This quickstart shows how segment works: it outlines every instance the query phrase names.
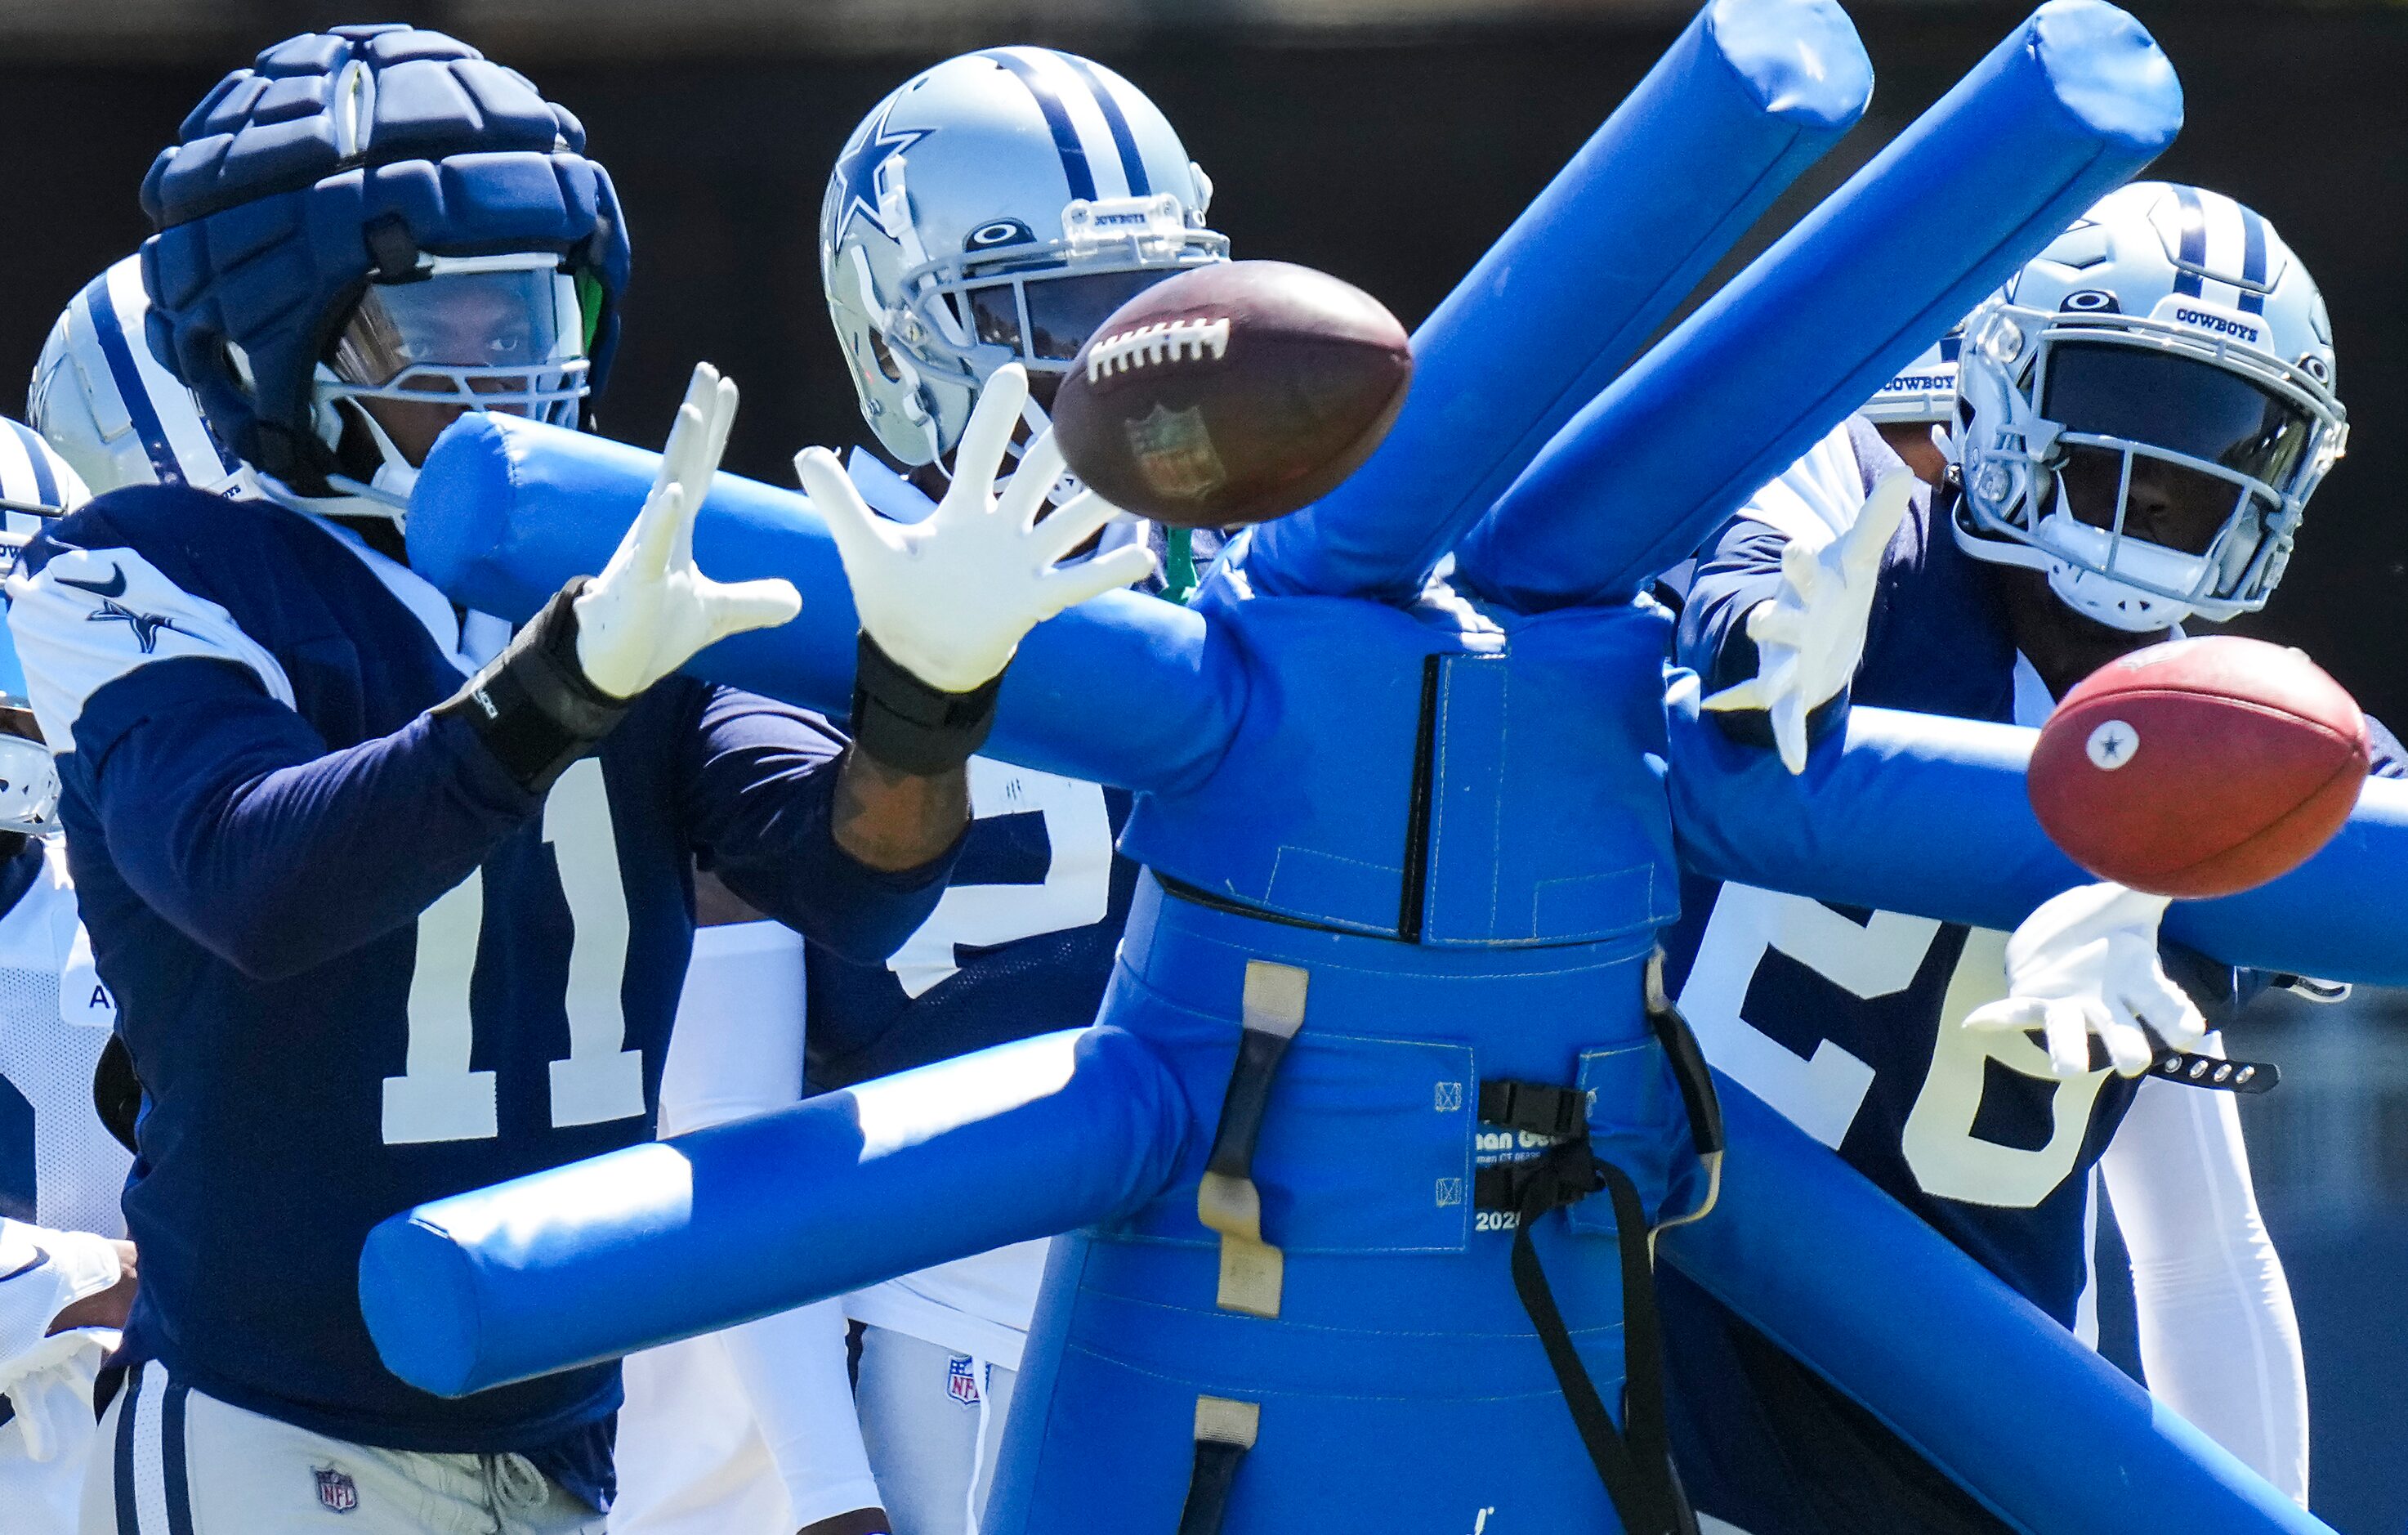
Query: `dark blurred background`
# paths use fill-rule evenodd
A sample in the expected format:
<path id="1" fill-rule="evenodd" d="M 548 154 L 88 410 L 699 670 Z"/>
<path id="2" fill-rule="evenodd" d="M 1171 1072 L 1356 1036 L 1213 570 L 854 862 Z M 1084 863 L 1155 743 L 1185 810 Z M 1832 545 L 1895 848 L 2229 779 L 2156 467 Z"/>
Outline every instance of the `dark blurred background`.
<path id="1" fill-rule="evenodd" d="M 657 441 L 694 359 L 720 363 L 746 390 L 729 467 L 783 482 L 794 449 L 864 436 L 819 298 L 814 226 L 826 168 L 856 119 L 915 67 L 968 48 L 1021 40 L 1070 48 L 1111 64 L 1156 98 L 1217 185 L 1213 219 L 1241 254 L 1299 260 L 1360 282 L 1413 323 L 1445 292 L 1674 36 L 1694 7 L 1631 0 L 485 0 L 337 7 L 298 0 L 0 0 L 0 171 L 22 219 L 0 249 L 0 378 L 23 377 L 52 318 L 78 288 L 147 233 L 134 194 L 149 161 L 215 79 L 282 36 L 342 21 L 405 20 L 444 27 L 525 71 L 582 118 L 627 207 L 637 256 L 620 368 L 600 413 L 614 436 Z M 2126 0 L 2172 55 L 2186 88 L 2188 126 L 2157 172 L 2227 191 L 2269 215 L 2321 281 L 2335 323 L 2353 448 L 2318 496 L 2274 611 L 2252 630 L 2311 650 L 2376 713 L 2408 722 L 2408 547 L 2395 502 L 2408 466 L 2408 313 L 2401 286 L 2408 257 L 2408 7 Z M 2285 1085 L 2243 1108 L 2268 1218 L 2288 1264 L 2311 1354 L 2317 1511 L 2350 1535 L 2394 1535 L 2408 1524 L 2408 995 L 2372 993 L 2337 1009 L 2270 1002 L 2237 1034 L 2234 1052 L 2283 1062 Z M 2029 8 L 1983 0 L 1863 0 L 1851 7 L 1880 76 L 1869 119 L 1756 233 L 1754 250 L 1943 92 Z M 0 385 L 0 413 L 22 410 L 14 383 Z M 2111 1303 L 2109 1346 L 2129 1354 Z"/>

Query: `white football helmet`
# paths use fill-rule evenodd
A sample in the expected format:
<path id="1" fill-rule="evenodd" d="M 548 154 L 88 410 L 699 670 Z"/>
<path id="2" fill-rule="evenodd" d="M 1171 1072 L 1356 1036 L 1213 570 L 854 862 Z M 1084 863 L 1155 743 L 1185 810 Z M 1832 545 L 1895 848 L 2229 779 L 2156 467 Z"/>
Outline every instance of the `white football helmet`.
<path id="1" fill-rule="evenodd" d="M 2219 622 L 2262 607 L 2283 574 L 2308 497 L 2346 446 L 2346 416 L 2334 392 L 2335 358 L 2328 312 L 2311 275 L 2260 215 L 2229 198 L 2194 187 L 2141 181 L 2109 194 L 1967 320 L 1951 450 L 1963 488 L 1953 518 L 1958 543 L 1974 557 L 2045 570 L 2055 594 L 2076 610 L 2116 629 L 2147 634 L 2195 617 Z"/>
<path id="2" fill-rule="evenodd" d="M 882 100 L 853 133 L 830 178 L 822 208 L 820 257 L 826 299 L 868 423 L 886 450 L 908 464 L 934 463 L 953 450 L 981 385 L 999 366 L 1017 360 L 1026 367 L 1040 404 L 1093 329 L 1135 293 L 1184 267 L 1226 259 L 1227 239 L 1204 225 L 1211 188 L 1155 105 L 1120 76 L 1083 58 L 1036 47 L 1006 47 L 963 55 L 923 71 Z"/>
<path id="3" fill-rule="evenodd" d="M 11 637 L 0 625 L 0 711 L 8 717 L 0 720 L 0 832 L 38 837 L 57 831 L 61 785 L 56 769 L 25 700 L 26 685 Z M 0 418 L 0 502 L 7 509 L 0 520 L 0 571 L 4 571 L 45 519 L 75 510 L 90 497 L 76 469 L 30 427 Z"/>
<path id="4" fill-rule="evenodd" d="M 116 263 L 79 292 L 54 323 L 36 366 L 28 399 L 28 420 L 95 494 L 136 484 L 183 483 L 214 495 L 254 495 L 249 473 L 207 426 L 193 393 L 161 366 L 143 338 L 148 302 L 136 255 Z"/>
<path id="5" fill-rule="evenodd" d="M 1955 412 L 1959 352 L 1964 327 L 1961 322 L 1873 395 L 1859 412 L 1874 423 L 1938 423 L 1949 421 Z"/>

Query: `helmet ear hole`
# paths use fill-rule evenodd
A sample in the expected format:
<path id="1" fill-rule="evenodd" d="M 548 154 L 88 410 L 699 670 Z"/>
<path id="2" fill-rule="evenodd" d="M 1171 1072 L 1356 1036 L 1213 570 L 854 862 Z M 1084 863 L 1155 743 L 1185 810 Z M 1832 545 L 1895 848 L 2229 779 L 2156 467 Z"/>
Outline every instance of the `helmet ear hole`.
<path id="1" fill-rule="evenodd" d="M 898 383 L 902 381 L 902 373 L 896 361 L 882 336 L 874 329 L 867 333 L 868 349 L 878 368 L 888 381 Z"/>

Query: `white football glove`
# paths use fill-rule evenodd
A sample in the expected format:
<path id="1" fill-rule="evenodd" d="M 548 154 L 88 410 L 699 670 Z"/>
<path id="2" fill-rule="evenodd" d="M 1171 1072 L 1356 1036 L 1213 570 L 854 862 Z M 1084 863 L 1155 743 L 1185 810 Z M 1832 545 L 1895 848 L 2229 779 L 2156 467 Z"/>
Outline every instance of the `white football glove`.
<path id="1" fill-rule="evenodd" d="M 1058 563 L 1106 525 L 1117 509 L 1089 490 L 1037 521 L 1064 466 L 1049 430 L 1030 443 L 999 497 L 992 492 L 1026 398 L 1026 373 L 1017 363 L 998 369 L 986 383 L 964 431 L 950 486 L 928 519 L 910 525 L 881 517 L 868 508 L 833 453 L 820 448 L 805 449 L 794 461 L 802 483 L 838 544 L 863 628 L 884 654 L 934 690 L 969 693 L 1000 674 L 1028 630 L 1071 605 L 1143 579 L 1155 567 L 1153 554 L 1142 546 L 1125 546 L 1064 569 Z"/>
<path id="2" fill-rule="evenodd" d="M 70 1426 L 79 1422 L 88 1430 L 93 1419 L 93 1385 L 99 1366 L 117 1346 L 121 1335 L 112 1329 L 75 1328 L 48 1337 L 0 1370 L 0 1393 L 14 1410 L 11 1422 L 19 1428 L 25 1456 L 35 1463 L 54 1460 L 66 1442 Z"/>
<path id="3" fill-rule="evenodd" d="M 1962 1026 L 1978 1030 L 2043 1030 L 2052 1063 L 2066 1079 L 2090 1070 L 2089 1035 L 2102 1040 L 2117 1072 L 2128 1078 L 2146 1070 L 2154 1054 L 2144 1023 L 2174 1049 L 2190 1050 L 2205 1037 L 2206 1020 L 2186 993 L 2168 977 L 2159 963 L 2158 928 L 2171 898 L 2103 882 L 2075 887 L 2043 903 L 2011 936 L 2005 955 L 2010 996 L 1969 1013 Z"/>
<path id="4" fill-rule="evenodd" d="M 738 389 L 708 363 L 697 365 L 663 453 L 659 474 L 640 511 L 604 569 L 576 599 L 578 664 L 596 688 L 618 698 L 632 698 L 672 672 L 695 653 L 729 635 L 787 623 L 800 611 L 800 596 L 791 582 L 777 578 L 722 584 L 704 576 L 693 561 L 693 526 L 725 444 L 738 402 Z"/>
<path id="5" fill-rule="evenodd" d="M 92 1372 L 117 1342 L 117 1333 L 104 1328 L 82 1328 L 49 1335 L 54 1318 L 69 1305 L 113 1287 L 124 1274 L 114 1242 L 92 1233 L 46 1229 L 6 1219 L 0 1222 L 0 1395 L 9 1399 L 29 1458 L 46 1462 L 59 1451 L 66 1413 L 79 1411 L 90 1421 Z"/>
<path id="6" fill-rule="evenodd" d="M 1784 548 L 1782 583 L 1777 596 L 1759 602 L 1746 616 L 1747 632 L 1758 649 L 1758 674 L 1702 700 L 1702 708 L 1717 710 L 1761 710 L 1768 713 L 1781 760 L 1792 774 L 1803 773 L 1808 754 L 1807 716 L 1847 686 L 1861 658 L 1881 559 L 1918 483 L 1912 472 L 1898 468 L 1878 481 L 1847 530 L 1825 541 L 1795 538 Z"/>

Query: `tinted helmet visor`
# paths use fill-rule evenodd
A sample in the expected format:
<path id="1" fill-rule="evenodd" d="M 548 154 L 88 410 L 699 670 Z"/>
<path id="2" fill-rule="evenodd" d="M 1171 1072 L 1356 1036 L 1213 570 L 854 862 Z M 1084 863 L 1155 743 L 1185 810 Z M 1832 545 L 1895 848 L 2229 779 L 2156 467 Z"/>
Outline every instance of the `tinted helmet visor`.
<path id="1" fill-rule="evenodd" d="M 1062 276 L 1017 278 L 972 288 L 967 294 L 979 341 L 1007 347 L 1025 363 L 1068 363 L 1111 314 L 1138 294 L 1181 270 L 1171 266 L 1155 267 Z"/>
<path id="2" fill-rule="evenodd" d="M 2191 357 L 2111 343 L 2059 342 L 2049 352 L 2039 413 L 2071 433 L 2118 439 L 2216 465 L 2285 493 L 2306 462 L 2315 438 L 2315 422 L 2304 409 L 2240 375 Z"/>

